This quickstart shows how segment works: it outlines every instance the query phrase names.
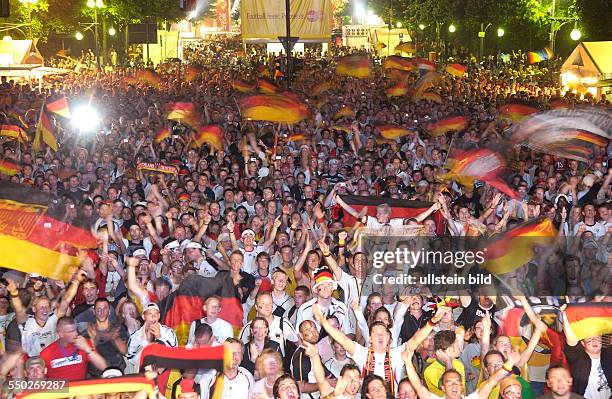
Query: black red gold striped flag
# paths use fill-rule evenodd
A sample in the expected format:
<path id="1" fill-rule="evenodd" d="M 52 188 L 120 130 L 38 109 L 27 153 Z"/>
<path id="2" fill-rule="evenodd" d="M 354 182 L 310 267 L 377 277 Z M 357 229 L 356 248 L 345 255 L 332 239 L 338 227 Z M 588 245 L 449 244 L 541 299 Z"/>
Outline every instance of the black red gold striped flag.
<path id="1" fill-rule="evenodd" d="M 56 208 L 53 198 L 37 190 L 18 184 L 7 181 L 0 181 L 0 254 L 0 267 L 17 270 L 27 273 L 35 273 L 49 278 L 67 281 L 79 265 L 81 260 L 76 256 L 77 249 L 96 248 L 98 243 L 92 233 L 65 222 L 58 220 L 66 210 Z"/>
<path id="2" fill-rule="evenodd" d="M 148 365 L 154 365 L 159 368 L 164 368 L 184 370 L 189 369 L 214 369 L 220 372 L 224 371 L 224 365 L 229 363 L 228 355 L 232 354 L 223 345 L 212 347 L 189 349 L 178 347 L 169 347 L 159 344 L 151 344 L 144 348 L 141 355 L 141 370 Z"/>
<path id="3" fill-rule="evenodd" d="M 354 116 L 354 112 L 352 108 L 348 106 L 342 106 L 342 108 L 335 113 L 333 117 L 334 121 L 335 120 L 345 117 Z"/>
<path id="4" fill-rule="evenodd" d="M 532 106 L 524 104 L 516 103 L 512 103 L 510 104 L 506 104 L 501 106 L 499 112 L 500 116 L 511 120 L 516 122 L 531 114 L 538 112 L 538 109 Z"/>
<path id="5" fill-rule="evenodd" d="M 170 136 L 171 132 L 169 128 L 168 127 L 164 127 L 166 128 L 161 129 L 156 135 L 154 139 L 155 143 L 159 143 Z"/>
<path id="6" fill-rule="evenodd" d="M 444 134 L 449 131 L 459 131 L 464 130 L 467 126 L 468 122 L 466 117 L 457 115 L 458 116 L 450 116 L 432 123 L 428 125 L 428 130 L 432 136 L 436 137 Z"/>
<path id="7" fill-rule="evenodd" d="M 502 274 L 511 272 L 521 267 L 529 262 L 534 257 L 534 249 L 535 245 L 544 246 L 550 245 L 556 238 L 557 232 L 551 220 L 545 217 L 541 217 L 524 223 L 504 233 L 488 244 L 486 248 L 485 267 L 489 272 L 497 274 Z"/>
<path id="8" fill-rule="evenodd" d="M 264 94 L 276 94 L 281 90 L 275 84 L 265 79 L 258 79 L 257 84 L 259 91 Z"/>
<path id="9" fill-rule="evenodd" d="M 387 57 L 383 63 L 383 69 L 392 69 L 406 71 L 413 71 L 417 69 L 416 63 L 415 63 L 414 59 L 393 55 L 388 57 Z"/>
<path id="10" fill-rule="evenodd" d="M 71 117 L 68 100 L 65 96 L 61 97 L 56 100 L 51 102 L 46 105 L 48 111 L 52 112 L 65 118 L 69 118 Z"/>
<path id="11" fill-rule="evenodd" d="M 21 171 L 21 167 L 15 163 L 5 160 L 0 160 L 0 173 L 10 176 L 11 176 L 15 175 Z"/>
<path id="12" fill-rule="evenodd" d="M 405 136 L 413 132 L 409 130 L 400 126 L 394 125 L 382 125 L 377 127 L 381 134 L 385 139 L 394 139 Z"/>
<path id="13" fill-rule="evenodd" d="M 97 397 L 101 395 L 115 393 L 132 392 L 145 391 L 150 398 L 155 391 L 155 385 L 154 380 L 148 380 L 143 376 L 135 375 L 124 377 L 93 379 L 66 382 L 62 388 L 55 390 L 49 389 L 24 391 L 16 394 L 14 399 L 57 399 L 78 397 L 82 398 L 87 397 Z"/>
<path id="14" fill-rule="evenodd" d="M 0 136 L 2 136 L 14 138 L 22 142 L 28 141 L 28 138 L 24 130 L 20 126 L 16 125 L 0 125 Z"/>
<path id="15" fill-rule="evenodd" d="M 612 333 L 612 302 L 587 302 L 568 305 L 565 311 L 567 317 L 571 328 L 577 339 L 581 340 L 588 337 Z"/>
<path id="16" fill-rule="evenodd" d="M 197 147 L 199 147 L 206 143 L 210 144 L 214 148 L 218 150 L 223 149 L 223 141 L 224 137 L 223 130 L 217 125 L 210 125 L 206 126 L 201 126 L 196 129 L 197 133 L 193 143 Z"/>
<path id="17" fill-rule="evenodd" d="M 247 93 L 253 91 L 255 87 L 254 86 L 253 84 L 249 83 L 239 79 L 236 79 L 232 81 L 232 87 L 236 90 L 242 93 Z"/>
<path id="18" fill-rule="evenodd" d="M 464 65 L 456 63 L 453 63 L 446 66 L 446 72 L 456 77 L 459 77 L 463 76 L 466 72 L 466 68 Z"/>
<path id="19" fill-rule="evenodd" d="M 249 119 L 293 124 L 310 117 L 310 113 L 306 105 L 301 102 L 296 98 L 286 93 L 279 95 L 256 95 L 244 98 L 239 101 L 240 110 L 243 117 Z"/>
<path id="20" fill-rule="evenodd" d="M 57 151 L 59 147 L 57 140 L 53 132 L 54 128 L 47 114 L 44 110 L 45 106 L 42 107 L 40 115 L 33 144 L 33 148 L 36 152 L 40 151 L 41 147 L 41 140 L 45 142 L 53 151 Z"/>
<path id="21" fill-rule="evenodd" d="M 364 55 L 348 55 L 338 59 L 337 64 L 336 70 L 339 75 L 348 76 L 359 78 L 368 78 L 371 74 L 371 66 L 370 61 L 368 57 Z"/>

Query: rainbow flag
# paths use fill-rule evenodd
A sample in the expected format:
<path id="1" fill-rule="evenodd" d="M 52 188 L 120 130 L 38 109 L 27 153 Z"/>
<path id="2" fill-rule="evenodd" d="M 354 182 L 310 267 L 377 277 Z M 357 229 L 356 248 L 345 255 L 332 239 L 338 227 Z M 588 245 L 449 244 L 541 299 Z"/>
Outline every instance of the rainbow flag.
<path id="1" fill-rule="evenodd" d="M 414 43 L 412 42 L 404 42 L 399 44 L 394 48 L 394 52 L 409 53 L 415 53 L 416 51 L 416 47 Z"/>
<path id="2" fill-rule="evenodd" d="M 242 93 L 246 93 L 250 92 L 254 90 L 254 85 L 239 79 L 237 79 L 232 81 L 232 87 L 236 90 Z"/>
<path id="3" fill-rule="evenodd" d="M 36 130 L 35 138 L 33 144 L 33 148 L 37 153 L 41 147 L 41 140 L 45 142 L 53 151 L 57 151 L 59 147 L 55 136 L 53 132 L 53 127 L 51 122 L 46 112 L 44 112 L 44 105 L 41 112 Z"/>
<path id="4" fill-rule="evenodd" d="M 306 105 L 302 103 L 292 96 L 285 94 L 280 95 L 257 95 L 244 98 L 239 101 L 242 117 L 249 119 L 293 124 L 310 117 L 310 113 Z"/>
<path id="5" fill-rule="evenodd" d="M 432 123 L 428 125 L 428 130 L 432 136 L 436 137 L 446 133 L 449 131 L 459 131 L 463 130 L 467 127 L 468 123 L 466 116 L 450 116 Z"/>
<path id="6" fill-rule="evenodd" d="M 426 59 L 420 58 L 418 59 L 417 60 L 417 67 L 419 70 L 432 71 L 436 71 L 436 67 L 434 63 Z"/>
<path id="7" fill-rule="evenodd" d="M 68 101 L 65 96 L 47 104 L 46 106 L 48 111 L 52 112 L 65 118 L 71 118 Z"/>
<path id="8" fill-rule="evenodd" d="M 538 112 L 537 108 L 525 104 L 517 103 L 513 103 L 507 104 L 501 106 L 499 110 L 500 116 L 511 120 L 515 122 L 519 121 L 525 117 L 531 114 Z"/>
<path id="9" fill-rule="evenodd" d="M 210 125 L 206 126 L 200 126 L 197 130 L 197 134 L 193 144 L 197 147 L 199 147 L 206 143 L 210 144 L 214 149 L 219 150 L 223 149 L 223 145 L 224 135 L 222 129 L 217 125 Z"/>
<path id="10" fill-rule="evenodd" d="M 384 90 L 388 98 L 389 97 L 396 97 L 405 95 L 408 93 L 409 89 L 406 83 L 400 81 L 396 84 Z"/>
<path id="11" fill-rule="evenodd" d="M 0 160 L 0 173 L 10 176 L 14 176 L 15 175 L 21 171 L 21 167 L 18 165 L 12 162 L 5 160 Z"/>
<path id="12" fill-rule="evenodd" d="M 192 65 L 190 65 L 185 68 L 184 75 L 184 77 L 186 82 L 193 82 L 201 71 L 199 67 Z"/>
<path id="13" fill-rule="evenodd" d="M 81 262 L 76 255 L 76 249 L 97 248 L 98 244 L 96 239 L 88 230 L 84 230 L 61 220 L 65 215 L 65 210 L 56 206 L 52 197 L 32 188 L 19 184 L 7 181 L 0 181 L 0 251 L 3 255 L 0 260 L 0 267 L 17 270 L 26 273 L 35 273 L 50 278 L 68 281 Z"/>
<path id="14" fill-rule="evenodd" d="M 157 133 L 154 139 L 155 144 L 156 143 L 159 143 L 169 137 L 170 137 L 171 132 L 169 128 L 167 127 L 165 127 Z"/>
<path id="15" fill-rule="evenodd" d="M 453 63 L 446 66 L 446 72 L 456 77 L 459 77 L 463 76 L 466 72 L 467 68 L 463 65 L 457 63 Z"/>
<path id="16" fill-rule="evenodd" d="M 587 302 L 583 303 L 569 304 L 565 311 L 567 317 L 571 328 L 577 339 L 581 340 L 591 336 L 602 335 L 612 333 L 612 302 Z"/>
<path id="17" fill-rule="evenodd" d="M 339 119 L 345 117 L 353 116 L 354 115 L 354 111 L 350 107 L 346 106 L 343 106 L 333 117 L 334 120 Z"/>
<path id="18" fill-rule="evenodd" d="M 357 78 L 366 78 L 371 76 L 371 66 L 370 61 L 368 57 L 363 55 L 348 55 L 338 59 L 337 63 L 336 72 L 340 75 L 345 76 L 349 76 Z"/>
<path id="19" fill-rule="evenodd" d="M 393 55 L 386 58 L 383 63 L 383 69 L 392 69 L 406 71 L 413 71 L 417 69 L 414 60 L 409 58 Z"/>
<path id="20" fill-rule="evenodd" d="M 17 139 L 22 142 L 27 142 L 28 138 L 24 130 L 20 126 L 14 125 L 0 125 L 0 136 L 11 137 Z"/>
<path id="21" fill-rule="evenodd" d="M 264 79 L 258 79 L 257 83 L 259 91 L 264 94 L 276 94 L 279 92 L 279 88 L 276 85 L 269 81 Z"/>
<path id="22" fill-rule="evenodd" d="M 378 127 L 379 132 L 380 131 L 383 138 L 388 139 L 394 139 L 408 135 L 413 133 L 409 130 L 396 125 L 383 125 Z"/>
<path id="23" fill-rule="evenodd" d="M 557 232 L 551 220 L 545 217 L 541 217 L 522 224 L 504 233 L 487 245 L 485 259 L 485 269 L 492 273 L 499 274 L 509 273 L 521 267 L 529 262 L 534 256 L 534 248 L 536 245 L 541 246 L 550 246 L 556 238 Z"/>
<path id="24" fill-rule="evenodd" d="M 546 47 L 546 48 L 532 52 L 528 52 L 528 59 L 530 64 L 532 64 L 551 59 L 553 55 L 553 54 L 550 48 Z"/>

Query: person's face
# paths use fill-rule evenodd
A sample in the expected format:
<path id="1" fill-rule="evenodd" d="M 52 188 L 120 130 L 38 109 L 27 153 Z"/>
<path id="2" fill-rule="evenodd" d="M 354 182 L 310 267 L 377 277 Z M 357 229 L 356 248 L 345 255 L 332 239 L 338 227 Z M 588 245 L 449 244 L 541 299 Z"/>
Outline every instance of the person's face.
<path id="1" fill-rule="evenodd" d="M 301 306 L 304 303 L 308 300 L 308 296 L 302 291 L 295 291 L 294 294 L 294 300 L 297 307 Z"/>
<path id="2" fill-rule="evenodd" d="M 504 391 L 500 393 L 502 398 L 505 399 L 521 399 L 522 395 L 522 391 L 520 386 L 516 385 L 512 385 L 508 387 L 504 390 Z"/>
<path id="3" fill-rule="evenodd" d="M 460 398 L 463 390 L 463 385 L 462 381 L 461 376 L 455 373 L 450 373 L 445 376 L 441 386 L 442 390 L 446 394 L 446 398 L 451 399 Z"/>
<path id="4" fill-rule="evenodd" d="M 158 322 L 159 322 L 160 316 L 160 312 L 154 309 L 150 309 L 143 314 L 143 318 L 146 324 L 148 325 L 152 325 Z"/>
<path id="5" fill-rule="evenodd" d="M 236 273 L 240 271 L 242 267 L 243 263 L 243 258 L 238 254 L 232 254 L 230 257 L 230 265 L 231 271 Z"/>
<path id="6" fill-rule="evenodd" d="M 229 346 L 232 355 L 231 368 L 233 369 L 237 369 L 242 361 L 243 357 L 243 353 L 242 346 L 238 343 L 231 343 Z"/>
<path id="7" fill-rule="evenodd" d="M 318 254 L 314 253 L 312 253 L 308 255 L 307 260 L 308 269 L 313 270 L 318 267 L 320 262 Z"/>
<path id="8" fill-rule="evenodd" d="M 215 298 L 210 298 L 206 303 L 204 307 L 204 309 L 206 312 L 207 316 L 211 318 L 211 319 L 215 319 L 218 315 L 219 311 L 220 313 L 221 308 L 219 300 Z"/>
<path id="9" fill-rule="evenodd" d="M 469 220 L 470 214 L 468 209 L 466 208 L 460 208 L 459 213 L 459 221 L 463 223 L 465 223 Z"/>
<path id="10" fill-rule="evenodd" d="M 553 394 L 560 397 L 566 395 L 571 389 L 573 381 L 571 375 L 568 370 L 561 368 L 555 368 L 549 372 L 548 378 L 546 379 L 547 385 L 550 389 Z"/>
<path id="11" fill-rule="evenodd" d="M 584 208 L 584 213 L 585 217 L 589 218 L 593 218 L 595 215 L 595 209 L 593 205 L 586 205 Z"/>
<path id="12" fill-rule="evenodd" d="M 198 399 L 201 397 L 195 392 L 184 392 L 186 393 L 181 392 L 178 396 L 178 399 Z"/>
<path id="13" fill-rule="evenodd" d="M 327 281 L 327 282 L 322 283 L 317 286 L 317 294 L 319 298 L 326 299 L 330 298 L 333 292 L 334 287 L 332 282 Z"/>
<path id="14" fill-rule="evenodd" d="M 496 346 L 495 350 L 496 349 L 506 356 L 507 356 L 507 352 L 508 354 L 512 348 L 511 342 L 509 338 L 506 336 L 499 336 L 497 340 Z"/>
<path id="15" fill-rule="evenodd" d="M 109 314 L 110 313 L 109 304 L 106 302 L 99 302 L 94 306 L 94 310 L 95 316 L 97 321 L 103 322 L 107 320 L 108 320 Z"/>
<path id="16" fill-rule="evenodd" d="M 389 221 L 390 213 L 388 209 L 382 208 L 378 208 L 376 214 L 376 219 L 381 223 L 386 223 Z"/>
<path id="17" fill-rule="evenodd" d="M 408 381 L 404 381 L 399 385 L 398 390 L 398 399 L 415 399 L 418 397 L 417 396 L 416 392 L 412 386 Z"/>
<path id="18" fill-rule="evenodd" d="M 92 304 L 94 302 L 97 297 L 98 292 L 97 288 L 94 283 L 88 282 L 83 285 L 83 295 L 85 299 L 88 304 Z"/>
<path id="19" fill-rule="evenodd" d="M 46 369 L 41 364 L 35 363 L 29 366 L 26 370 L 26 375 L 28 380 L 41 380 L 45 379 Z"/>
<path id="20" fill-rule="evenodd" d="M 368 303 L 368 307 L 371 313 L 382 307 L 383 303 L 382 302 L 382 298 L 379 296 L 372 296 L 369 301 Z"/>
<path id="21" fill-rule="evenodd" d="M 358 370 L 350 369 L 351 370 L 346 370 L 343 376 L 345 378 L 349 381 L 345 392 L 352 396 L 356 395 L 359 391 L 361 387 L 361 376 Z"/>
<path id="22" fill-rule="evenodd" d="M 51 312 L 51 308 L 50 304 L 48 300 L 44 299 L 45 300 L 39 300 L 33 308 L 33 311 L 36 318 L 37 319 L 41 320 L 46 322 Z"/>
<path id="23" fill-rule="evenodd" d="M 304 339 L 307 342 L 314 344 L 318 342 L 319 335 L 314 323 L 310 321 L 305 321 L 300 324 L 299 330 L 303 340 Z"/>
<path id="24" fill-rule="evenodd" d="M 583 345 L 585 349 L 586 352 L 590 354 L 597 354 L 601 353 L 602 347 L 602 341 L 601 336 L 590 336 L 592 337 L 588 337 L 583 340 Z"/>
<path id="25" fill-rule="evenodd" d="M 266 375 L 275 376 L 280 372 L 280 365 L 277 358 L 276 357 L 271 355 L 267 355 L 263 360 L 263 368 L 264 372 Z"/>
<path id="26" fill-rule="evenodd" d="M 245 246 L 253 246 L 254 244 L 254 236 L 251 234 L 246 234 L 242 239 L 243 242 Z"/>
<path id="27" fill-rule="evenodd" d="M 257 300 L 256 307 L 257 305 L 257 313 L 260 317 L 267 318 L 272 314 L 273 305 L 272 298 L 268 295 L 261 295 Z"/>
<path id="28" fill-rule="evenodd" d="M 390 342 L 390 338 L 388 330 L 385 327 L 378 325 L 371 327 L 370 336 L 370 341 L 372 344 L 375 351 L 382 351 L 386 350 Z"/>
<path id="29" fill-rule="evenodd" d="M 279 399 L 299 399 L 299 392 L 296 384 L 294 380 L 290 378 L 285 378 L 279 383 L 278 388 L 278 393 Z"/>
<path id="30" fill-rule="evenodd" d="M 489 375 L 490 376 L 492 375 L 501 368 L 503 364 L 503 360 L 501 356 L 497 354 L 492 354 L 488 356 L 487 357 L 487 363 L 486 368 Z"/>
<path id="31" fill-rule="evenodd" d="M 267 337 L 269 332 L 267 327 L 265 323 L 261 320 L 257 320 L 252 323 L 251 328 L 251 333 L 252 335 L 255 340 L 263 340 Z"/>
<path id="32" fill-rule="evenodd" d="M 483 333 L 483 329 L 482 322 L 480 321 L 476 323 L 474 327 L 474 333 L 476 337 L 480 340 L 482 339 Z"/>
<path id="33" fill-rule="evenodd" d="M 76 324 L 63 324 L 57 329 L 58 337 L 61 341 L 65 343 L 69 343 L 74 342 L 78 335 Z"/>
<path id="34" fill-rule="evenodd" d="M 388 314 L 385 312 L 377 312 L 374 321 L 381 322 L 386 325 L 389 326 L 390 324 L 390 322 Z"/>
<path id="35" fill-rule="evenodd" d="M 367 387 L 366 394 L 366 399 L 387 399 L 387 391 L 382 381 L 375 379 L 370 382 Z"/>
<path id="36" fill-rule="evenodd" d="M 287 277 L 285 274 L 278 272 L 273 275 L 272 280 L 272 284 L 274 289 L 278 291 L 284 291 L 287 285 L 288 281 L 287 282 Z"/>

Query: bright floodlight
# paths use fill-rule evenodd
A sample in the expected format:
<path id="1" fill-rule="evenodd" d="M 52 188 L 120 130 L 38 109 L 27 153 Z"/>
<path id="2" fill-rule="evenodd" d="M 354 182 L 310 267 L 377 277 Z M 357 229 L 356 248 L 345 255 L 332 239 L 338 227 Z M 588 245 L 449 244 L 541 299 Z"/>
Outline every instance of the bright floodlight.
<path id="1" fill-rule="evenodd" d="M 448 27 L 448 29 L 450 33 L 454 33 L 456 31 L 456 27 L 452 24 Z"/>
<path id="2" fill-rule="evenodd" d="M 87 7 L 92 8 L 93 8 L 97 5 L 96 4 L 94 0 L 88 0 L 87 3 Z"/>
<path id="3" fill-rule="evenodd" d="M 575 28 L 571 31 L 570 36 L 570 38 L 575 41 L 576 41 L 580 40 L 581 36 L 581 32 L 579 29 Z"/>
<path id="4" fill-rule="evenodd" d="M 12 39 L 13 38 L 9 35 L 4 35 L 6 36 L 3 36 L 2 40 L 5 41 L 11 41 Z"/>
<path id="5" fill-rule="evenodd" d="M 108 33 L 110 36 L 114 36 L 116 33 L 116 32 L 115 28 L 111 27 L 110 29 L 109 27 Z"/>
<path id="6" fill-rule="evenodd" d="M 397 28 L 401 28 L 402 27 L 402 23 L 401 22 L 397 22 L 396 25 Z"/>
<path id="7" fill-rule="evenodd" d="M 504 36 L 505 32 L 506 31 L 502 28 L 498 28 L 497 30 L 497 34 L 499 38 L 500 37 Z"/>
<path id="8" fill-rule="evenodd" d="M 84 36 L 83 35 L 80 31 L 77 31 L 75 34 L 76 41 L 77 40 L 82 40 Z"/>
<path id="9" fill-rule="evenodd" d="M 72 124 L 80 130 L 83 131 L 91 131 L 97 127 L 99 123 L 99 116 L 96 110 L 88 105 L 83 105 L 76 108 L 72 114 Z"/>
<path id="10" fill-rule="evenodd" d="M 419 26 L 418 26 L 420 30 L 424 30 L 425 29 L 425 25 L 423 24 L 419 24 Z"/>
<path id="11" fill-rule="evenodd" d="M 186 19 L 191 20 L 195 18 L 196 18 L 197 14 L 197 12 L 198 11 L 194 10 L 192 11 L 188 14 L 188 18 Z"/>

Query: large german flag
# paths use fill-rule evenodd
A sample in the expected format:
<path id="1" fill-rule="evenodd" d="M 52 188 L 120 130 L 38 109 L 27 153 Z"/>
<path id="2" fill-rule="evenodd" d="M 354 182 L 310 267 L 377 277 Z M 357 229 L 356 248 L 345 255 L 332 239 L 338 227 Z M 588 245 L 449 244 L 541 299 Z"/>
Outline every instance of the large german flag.
<path id="1" fill-rule="evenodd" d="M 444 134 L 449 131 L 459 131 L 464 130 L 467 126 L 467 118 L 464 116 L 450 116 L 432 123 L 428 126 L 428 130 L 432 136 L 436 137 Z"/>
<path id="2" fill-rule="evenodd" d="M 281 90 L 275 84 L 265 79 L 258 79 L 257 84 L 259 91 L 264 94 L 276 94 Z"/>
<path id="3" fill-rule="evenodd" d="M 41 192 L 25 186 L 3 180 L 0 184 L 0 254 L 0 267 L 17 270 L 27 273 L 35 273 L 50 278 L 68 281 L 74 271 L 79 266 L 80 261 L 76 254 L 77 249 L 96 248 L 98 243 L 95 238 L 90 232 L 58 220 L 63 210 L 55 206 L 52 198 Z"/>
<path id="4" fill-rule="evenodd" d="M 154 365 L 159 368 L 180 369 L 178 370 L 193 369 L 214 369 L 220 372 L 224 371 L 224 364 L 229 364 L 230 360 L 231 352 L 225 349 L 224 345 L 213 347 L 209 347 L 192 349 L 188 349 L 179 347 L 175 348 L 159 344 L 151 344 L 144 348 L 141 355 L 141 369 L 148 365 Z"/>
<path id="5" fill-rule="evenodd" d="M 568 305 L 565 312 L 572 330 L 577 338 L 581 340 L 587 337 L 612 333 L 612 302 L 589 302 Z"/>
<path id="6" fill-rule="evenodd" d="M 388 57 L 387 57 L 383 63 L 383 69 L 392 69 L 406 71 L 413 71 L 417 69 L 414 59 L 393 55 Z"/>
<path id="7" fill-rule="evenodd" d="M 463 76 L 466 72 L 466 68 L 464 65 L 456 63 L 453 63 L 446 66 L 446 72 L 456 77 L 459 77 Z"/>
<path id="8" fill-rule="evenodd" d="M 340 119 L 344 117 L 347 117 L 354 116 L 354 112 L 352 108 L 348 106 L 342 106 L 340 110 L 335 113 L 333 117 L 334 120 Z"/>
<path id="9" fill-rule="evenodd" d="M 281 95 L 256 95 L 244 98 L 239 101 L 240 110 L 243 117 L 249 119 L 293 124 L 310 117 L 310 113 L 307 107 L 293 96 L 284 93 Z"/>
<path id="10" fill-rule="evenodd" d="M 47 110 L 61 116 L 65 118 L 69 118 L 71 117 L 68 100 L 65 96 L 64 96 L 54 101 L 47 104 Z"/>
<path id="11" fill-rule="evenodd" d="M 401 81 L 396 84 L 384 90 L 388 98 L 389 97 L 396 97 L 406 95 L 408 92 L 408 87 L 406 83 L 402 81 Z"/>
<path id="12" fill-rule="evenodd" d="M 185 278 L 177 290 L 173 292 L 159 304 L 162 315 L 163 324 L 173 328 L 181 345 L 186 345 L 191 322 L 204 317 L 203 305 L 207 297 L 218 295 L 221 300 L 221 309 L 219 313 L 219 317 L 231 323 L 235 330 L 243 326 L 243 310 L 242 305 L 235 293 L 236 289 L 230 279 L 225 278 L 227 272 L 221 272 L 213 278 L 208 278 L 198 275 L 192 275 Z"/>
<path id="13" fill-rule="evenodd" d="M 504 104 L 506 105 L 501 106 L 499 112 L 501 117 L 509 119 L 515 122 L 519 121 L 525 117 L 531 114 L 538 112 L 537 108 L 526 104 L 516 103 Z"/>
<path id="14" fill-rule="evenodd" d="M 78 397 L 95 397 L 106 394 L 115 393 L 132 392 L 145 391 L 148 397 L 152 397 L 155 390 L 154 380 L 148 380 L 144 376 L 134 375 L 134 376 L 74 381 L 65 384 L 61 389 L 53 390 L 48 389 L 24 391 L 15 395 L 15 399 L 56 399 Z"/>
<path id="15" fill-rule="evenodd" d="M 2 136 L 14 138 L 22 142 L 28 141 L 27 136 L 24 130 L 20 126 L 16 125 L 0 125 L 0 136 Z"/>
<path id="16" fill-rule="evenodd" d="M 167 127 L 165 127 L 162 129 L 156 134 L 154 139 L 155 143 L 159 143 L 169 137 L 171 133 L 169 128 Z"/>
<path id="17" fill-rule="evenodd" d="M 337 63 L 336 72 L 340 75 L 345 76 L 349 76 L 357 78 L 365 78 L 370 77 L 371 73 L 371 66 L 370 61 L 368 57 L 363 55 L 348 55 L 338 59 Z"/>
<path id="18" fill-rule="evenodd" d="M 509 273 L 521 267 L 529 262 L 534 257 L 534 245 L 546 246 L 551 244 L 556 237 L 557 232 L 551 220 L 545 217 L 541 217 L 524 223 L 506 232 L 487 245 L 486 250 L 486 257 L 485 267 L 489 272 L 497 274 Z"/>
<path id="19" fill-rule="evenodd" d="M 206 126 L 202 126 L 198 127 L 196 136 L 193 144 L 197 147 L 199 147 L 206 143 L 210 144 L 214 148 L 218 150 L 223 149 L 223 143 L 224 135 L 222 129 L 217 125 L 210 125 Z"/>
<path id="20" fill-rule="evenodd" d="M 236 90 L 243 93 L 247 93 L 253 91 L 254 89 L 254 85 L 252 84 L 239 79 L 236 79 L 232 81 L 232 87 Z"/>
<path id="21" fill-rule="evenodd" d="M 42 107 L 40 115 L 33 144 L 33 148 L 37 153 L 41 148 L 41 140 L 45 142 L 53 151 L 57 151 L 59 147 L 57 140 L 53 132 L 54 128 L 47 114 L 44 110 L 45 106 Z"/>
<path id="22" fill-rule="evenodd" d="M 365 207 L 367 207 L 367 215 L 376 217 L 376 208 L 378 205 L 385 204 L 389 205 L 391 209 L 391 218 L 412 218 L 427 210 L 432 204 L 431 202 L 404 200 L 388 198 L 384 198 L 375 196 L 365 196 L 343 195 L 341 197 L 344 202 L 359 212 Z M 431 216 L 435 221 L 438 228 L 438 233 L 442 234 L 445 229 L 444 220 L 440 212 L 436 211 Z M 344 211 L 343 220 L 345 226 L 351 226 L 356 222 L 355 218 Z"/>
<path id="23" fill-rule="evenodd" d="M 168 112 L 167 119 L 170 120 L 174 120 L 191 127 L 196 128 L 198 123 L 198 115 L 194 103 L 188 102 L 175 102 L 173 103 L 169 103 L 166 107 Z"/>
<path id="24" fill-rule="evenodd" d="M 20 172 L 22 168 L 18 165 L 10 161 L 4 160 L 0 160 L 0 173 L 2 173 L 9 176 L 13 176 Z"/>
<path id="25" fill-rule="evenodd" d="M 400 126 L 394 125 L 382 125 L 377 127 L 381 133 L 382 137 L 386 139 L 394 139 L 405 136 L 413 132 Z"/>

